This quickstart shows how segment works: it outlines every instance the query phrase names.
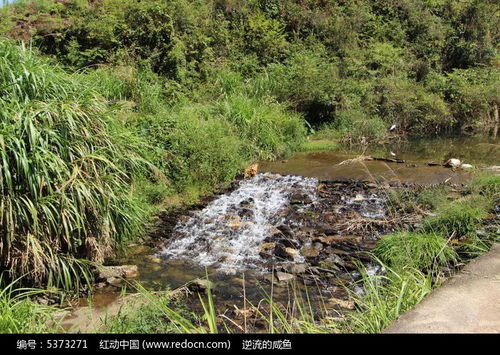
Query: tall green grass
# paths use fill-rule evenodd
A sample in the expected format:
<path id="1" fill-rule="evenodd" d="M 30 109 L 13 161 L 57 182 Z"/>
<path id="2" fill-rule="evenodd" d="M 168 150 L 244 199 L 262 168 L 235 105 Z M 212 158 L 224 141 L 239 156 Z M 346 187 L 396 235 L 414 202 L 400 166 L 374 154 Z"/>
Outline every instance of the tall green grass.
<path id="1" fill-rule="evenodd" d="M 200 314 L 196 314 L 187 310 L 185 304 L 180 301 L 173 300 L 168 290 L 163 292 L 153 292 L 148 290 L 138 283 L 132 285 L 139 297 L 132 303 L 122 307 L 117 315 L 107 317 L 101 327 L 95 330 L 114 333 L 217 333 L 217 316 L 211 291 L 209 289 L 206 296 L 206 300 L 202 300 L 205 296 L 198 294 L 203 310 Z"/>
<path id="2" fill-rule="evenodd" d="M 492 206 L 493 201 L 490 196 L 469 195 L 439 207 L 436 211 L 438 216 L 427 217 L 423 222 L 423 230 L 444 234 L 449 236 L 460 237 L 474 232 L 487 215 L 489 210 Z"/>
<path id="3" fill-rule="evenodd" d="M 133 171 L 141 169 L 145 164 L 137 153 L 138 140 L 125 134 L 121 123 L 117 121 L 99 93 L 92 89 L 82 76 L 68 74 L 52 63 L 39 57 L 29 48 L 15 45 L 8 41 L 0 41 L 0 241 L 1 267 L 9 271 L 12 278 L 26 274 L 25 280 L 39 284 L 50 281 L 59 286 L 79 277 L 86 266 L 76 260 L 82 257 L 99 263 L 110 255 L 114 246 L 140 229 L 141 212 L 129 193 Z"/>

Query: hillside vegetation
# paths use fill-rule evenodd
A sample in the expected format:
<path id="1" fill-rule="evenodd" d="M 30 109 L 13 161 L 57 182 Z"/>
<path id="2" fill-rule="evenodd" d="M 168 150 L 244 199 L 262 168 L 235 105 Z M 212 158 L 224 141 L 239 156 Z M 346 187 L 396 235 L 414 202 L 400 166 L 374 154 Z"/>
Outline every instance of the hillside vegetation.
<path id="1" fill-rule="evenodd" d="M 127 239 L 138 236 L 157 207 L 179 200 L 190 201 L 220 183 L 230 181 L 246 165 L 258 159 L 275 159 L 297 149 L 309 133 L 321 130 L 323 136 L 354 141 L 382 139 L 393 124 L 398 134 L 422 135 L 461 132 L 497 135 L 499 126 L 498 107 L 500 100 L 498 82 L 499 4 L 492 0 L 393 0 L 389 1 L 241 0 L 42 0 L 22 1 L 0 7 L 0 190 L 0 240 L 1 268 L 9 271 L 11 278 L 26 275 L 26 279 L 39 284 L 49 283 L 70 288 L 88 267 L 87 259 L 100 263 Z"/>
<path id="2" fill-rule="evenodd" d="M 19 40 L 29 40 L 45 54 L 52 55 L 71 70 L 109 67 L 111 77 L 123 79 L 123 72 L 115 68 L 126 66 L 159 76 L 161 97 L 171 105 L 183 98 L 193 102 L 221 100 L 221 96 L 234 96 L 233 86 L 247 86 L 246 95 L 279 102 L 300 113 L 315 127 L 325 125 L 337 136 L 352 138 L 381 136 L 395 123 L 400 133 L 425 134 L 457 130 L 497 134 L 498 130 L 499 76 L 498 68 L 499 4 L 491 0 L 393 0 L 389 1 L 291 0 L 144 0 L 44 0 L 32 2 L 22 2 L 5 10 L 0 18 L 0 33 Z M 131 90 L 108 92 L 111 97 L 139 101 Z M 229 102 L 238 105 L 242 97 L 230 97 Z M 244 102 L 249 108 L 256 104 L 254 99 Z M 130 81 L 138 78 L 129 70 Z"/>

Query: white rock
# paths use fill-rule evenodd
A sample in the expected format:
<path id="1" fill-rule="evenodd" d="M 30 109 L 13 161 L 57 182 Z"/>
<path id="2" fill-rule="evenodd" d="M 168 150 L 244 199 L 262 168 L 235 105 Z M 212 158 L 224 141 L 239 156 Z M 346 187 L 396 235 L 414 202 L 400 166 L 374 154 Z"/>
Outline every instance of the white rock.
<path id="1" fill-rule="evenodd" d="M 448 167 L 455 168 L 460 166 L 461 165 L 461 161 L 458 159 L 453 158 L 446 161 L 445 166 Z"/>
<path id="2" fill-rule="evenodd" d="M 461 164 L 461 168 L 466 169 L 473 169 L 474 167 L 473 165 L 469 164 Z"/>

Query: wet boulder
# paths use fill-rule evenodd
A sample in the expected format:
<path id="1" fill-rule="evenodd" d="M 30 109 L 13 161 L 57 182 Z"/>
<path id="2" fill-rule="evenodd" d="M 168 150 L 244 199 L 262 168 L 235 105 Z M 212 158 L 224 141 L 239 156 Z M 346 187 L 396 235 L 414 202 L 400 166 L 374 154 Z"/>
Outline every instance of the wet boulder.
<path id="1" fill-rule="evenodd" d="M 239 216 L 238 215 L 233 213 L 230 213 L 223 216 L 222 219 L 227 221 L 230 222 L 234 222 L 239 221 L 241 220 Z"/>
<path id="2" fill-rule="evenodd" d="M 112 286 L 120 288 L 121 287 L 125 285 L 125 282 L 123 278 L 119 277 L 110 277 L 106 279 L 106 283 Z"/>
<path id="3" fill-rule="evenodd" d="M 291 251 L 296 249 L 294 249 L 288 248 L 280 244 L 277 244 L 274 250 L 274 254 L 276 257 L 288 260 L 293 260 L 294 258 L 294 254 L 294 253 L 296 253 Z"/>
<path id="4" fill-rule="evenodd" d="M 251 197 L 248 198 L 244 200 L 239 203 L 239 206 L 245 208 L 252 208 L 254 205 L 254 199 Z"/>
<path id="5" fill-rule="evenodd" d="M 275 274 L 276 278 L 280 283 L 283 282 L 285 283 L 290 282 L 294 280 L 295 276 L 292 274 L 281 272 L 276 272 Z"/>
<path id="6" fill-rule="evenodd" d="M 308 265 L 304 263 L 302 264 L 288 264 L 283 267 L 284 271 L 288 272 L 286 273 L 297 274 L 303 274 L 307 272 Z"/>
<path id="7" fill-rule="evenodd" d="M 291 282 L 296 278 L 293 274 L 282 272 L 275 272 L 274 275 L 271 273 L 264 276 L 264 279 L 271 283 L 275 284 L 276 285 L 280 285 L 285 284 Z"/>
<path id="8" fill-rule="evenodd" d="M 270 235 L 263 240 L 266 242 L 277 242 L 280 240 L 288 238 L 282 233 L 282 231 L 277 228 L 272 228 L 270 231 Z"/>
<path id="9" fill-rule="evenodd" d="M 342 244 L 347 242 L 356 244 L 360 244 L 363 243 L 363 239 L 361 236 L 353 235 L 330 235 L 328 236 L 318 237 L 317 240 L 322 243 L 326 245 L 333 245 Z"/>
<path id="10" fill-rule="evenodd" d="M 280 231 L 284 236 L 290 239 L 294 239 L 295 235 L 293 231 L 289 226 L 283 224 L 276 227 L 276 229 Z"/>
<path id="11" fill-rule="evenodd" d="M 188 290 L 194 292 L 204 292 L 209 289 L 213 290 L 214 286 L 212 282 L 206 279 L 203 279 L 199 278 L 192 281 L 187 285 Z"/>
<path id="12" fill-rule="evenodd" d="M 290 257 L 293 259 L 295 258 L 295 256 L 299 254 L 299 250 L 298 249 L 286 247 L 285 250 L 285 251 L 289 256 Z"/>
<path id="13" fill-rule="evenodd" d="M 235 228 L 239 228 L 243 226 L 244 224 L 244 222 L 240 221 L 233 221 L 228 223 L 228 227 Z"/>
<path id="14" fill-rule="evenodd" d="M 317 234 L 322 234 L 329 235 L 337 233 L 337 229 L 333 226 L 329 224 L 325 223 L 318 223 L 316 226 L 316 230 Z"/>
<path id="15" fill-rule="evenodd" d="M 238 216 L 243 219 L 248 219 L 252 218 L 254 214 L 252 209 L 247 208 L 243 208 L 237 212 Z"/>
<path id="16" fill-rule="evenodd" d="M 322 244 L 318 242 L 314 242 L 312 245 L 313 248 L 319 251 L 321 251 L 323 249 L 323 245 Z"/>
<path id="17" fill-rule="evenodd" d="M 259 255 L 263 258 L 268 259 L 272 257 L 274 253 L 274 248 L 275 250 L 276 243 L 272 242 L 266 242 L 268 243 L 263 243 L 260 247 Z"/>
<path id="18" fill-rule="evenodd" d="M 292 248 L 297 249 L 300 247 L 300 243 L 298 240 L 287 238 L 282 238 L 278 240 L 278 243 L 288 248 Z"/>
<path id="19" fill-rule="evenodd" d="M 295 193 L 290 196 L 290 204 L 293 205 L 307 205 L 313 202 L 311 196 L 304 194 Z"/>
<path id="20" fill-rule="evenodd" d="M 332 270 L 337 270 L 339 266 L 340 267 L 344 267 L 346 265 L 345 264 L 344 260 L 337 255 L 333 254 L 330 254 L 326 259 L 321 261 L 319 264 L 321 267 Z"/>
<path id="21" fill-rule="evenodd" d="M 311 240 L 311 233 L 304 231 L 300 231 L 296 233 L 296 240 L 300 242 L 302 244 L 307 242 Z"/>
<path id="22" fill-rule="evenodd" d="M 259 165 L 258 163 L 255 163 L 250 165 L 244 169 L 244 177 L 245 179 L 250 178 L 254 176 L 258 173 Z"/>
<path id="23" fill-rule="evenodd" d="M 355 308 L 355 303 L 354 301 L 349 299 L 347 300 L 342 299 L 338 298 L 331 298 L 328 300 L 328 304 L 336 308 L 341 308 L 345 309 L 352 310 Z"/>

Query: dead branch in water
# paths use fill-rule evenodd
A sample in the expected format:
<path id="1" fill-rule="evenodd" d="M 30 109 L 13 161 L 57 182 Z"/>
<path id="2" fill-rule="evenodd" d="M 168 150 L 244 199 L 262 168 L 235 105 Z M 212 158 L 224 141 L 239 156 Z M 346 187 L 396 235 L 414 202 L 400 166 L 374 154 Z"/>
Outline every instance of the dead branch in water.
<path id="1" fill-rule="evenodd" d="M 338 165 L 345 165 L 355 163 L 359 163 L 363 161 L 369 160 L 373 160 L 373 158 L 369 156 L 361 155 L 355 158 L 345 160 L 337 164 Z"/>

